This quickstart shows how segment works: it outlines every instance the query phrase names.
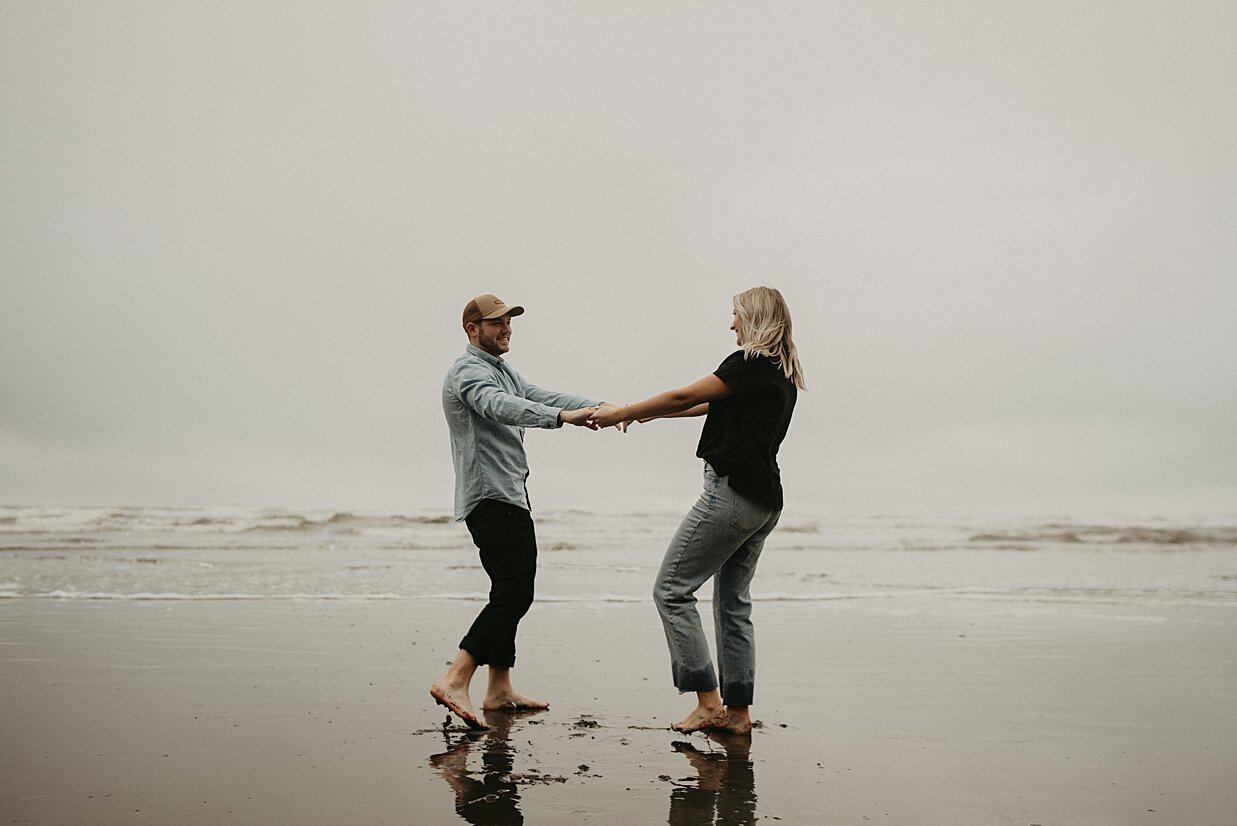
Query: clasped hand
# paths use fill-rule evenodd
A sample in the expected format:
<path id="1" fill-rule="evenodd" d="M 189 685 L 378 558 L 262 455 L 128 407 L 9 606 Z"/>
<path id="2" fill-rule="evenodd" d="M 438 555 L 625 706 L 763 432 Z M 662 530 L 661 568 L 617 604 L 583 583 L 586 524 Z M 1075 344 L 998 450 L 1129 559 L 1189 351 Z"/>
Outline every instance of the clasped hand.
<path id="1" fill-rule="evenodd" d="M 603 428 L 614 427 L 622 432 L 626 432 L 628 424 L 618 415 L 619 407 L 604 402 L 595 407 L 582 408 L 570 411 L 566 410 L 561 411 L 560 418 L 562 423 L 585 427 L 591 430 L 597 430 Z"/>
<path id="2" fill-rule="evenodd" d="M 620 413 L 621 408 L 603 401 L 596 409 L 591 418 L 592 423 L 598 427 L 604 428 L 613 426 L 621 431 L 626 432 L 628 425 Z"/>

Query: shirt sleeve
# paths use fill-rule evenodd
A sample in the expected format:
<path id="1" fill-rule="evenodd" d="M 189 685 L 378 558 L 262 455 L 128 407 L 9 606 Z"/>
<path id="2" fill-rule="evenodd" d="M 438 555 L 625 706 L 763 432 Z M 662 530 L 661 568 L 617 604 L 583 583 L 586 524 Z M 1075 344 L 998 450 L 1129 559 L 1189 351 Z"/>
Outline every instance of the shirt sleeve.
<path id="1" fill-rule="evenodd" d="M 737 350 L 724 360 L 714 373 L 735 394 L 740 394 L 754 389 L 767 382 L 766 371 L 761 369 L 760 362 L 764 360 L 760 357 L 745 359 L 743 350 Z"/>
<path id="2" fill-rule="evenodd" d="M 521 397 L 506 391 L 489 371 L 479 366 L 465 363 L 458 368 L 451 377 L 449 384 L 462 403 L 484 418 L 501 424 L 522 427 L 555 428 L 561 426 L 558 417 L 560 408 L 550 406 L 535 400 Z"/>
<path id="3" fill-rule="evenodd" d="M 597 406 L 598 402 L 578 395 L 562 393 L 555 391 L 545 390 L 529 383 L 523 382 L 526 397 L 531 400 L 560 409 L 575 410 L 580 408 Z"/>

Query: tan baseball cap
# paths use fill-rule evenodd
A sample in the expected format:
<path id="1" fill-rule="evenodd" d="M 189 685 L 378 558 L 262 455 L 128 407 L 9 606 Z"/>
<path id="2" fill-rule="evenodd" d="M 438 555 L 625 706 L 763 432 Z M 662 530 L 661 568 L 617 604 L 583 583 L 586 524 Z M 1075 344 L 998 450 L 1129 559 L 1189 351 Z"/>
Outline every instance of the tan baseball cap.
<path id="1" fill-rule="evenodd" d="M 468 302 L 463 311 L 462 322 L 465 326 L 469 323 L 474 323 L 484 319 L 493 319 L 505 316 L 517 316 L 526 312 L 522 306 L 508 306 L 503 301 L 492 294 L 483 294 L 477 296 Z"/>

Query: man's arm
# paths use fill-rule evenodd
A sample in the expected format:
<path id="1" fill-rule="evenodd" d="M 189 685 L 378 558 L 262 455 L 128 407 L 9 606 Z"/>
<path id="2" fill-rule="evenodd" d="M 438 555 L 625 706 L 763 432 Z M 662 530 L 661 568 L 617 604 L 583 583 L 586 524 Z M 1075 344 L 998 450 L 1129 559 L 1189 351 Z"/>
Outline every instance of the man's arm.
<path id="1" fill-rule="evenodd" d="M 521 427 L 556 428 L 562 424 L 559 408 L 515 395 L 505 390 L 488 370 L 465 364 L 449 380 L 450 388 L 464 405 L 483 418 L 502 424 Z"/>
<path id="2" fill-rule="evenodd" d="M 550 406 L 573 410 L 585 407 L 596 407 L 601 402 L 582 396 L 543 389 L 524 381 L 521 376 L 521 382 L 526 398 L 536 402 Z"/>

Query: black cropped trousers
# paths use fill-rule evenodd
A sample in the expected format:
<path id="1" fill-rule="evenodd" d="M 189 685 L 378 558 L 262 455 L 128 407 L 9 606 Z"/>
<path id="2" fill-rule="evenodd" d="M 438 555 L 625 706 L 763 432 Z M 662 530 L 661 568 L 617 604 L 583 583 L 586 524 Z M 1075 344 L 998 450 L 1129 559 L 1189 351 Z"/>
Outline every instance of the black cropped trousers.
<path id="1" fill-rule="evenodd" d="M 460 644 L 460 648 L 468 652 L 482 665 L 512 667 L 515 663 L 516 648 L 515 641 L 518 625 L 533 603 L 537 555 L 537 545 L 531 514 L 524 508 L 498 500 L 486 499 L 476 506 L 465 521 L 479 553 L 481 563 L 491 582 L 488 602 L 478 615 Z"/>

